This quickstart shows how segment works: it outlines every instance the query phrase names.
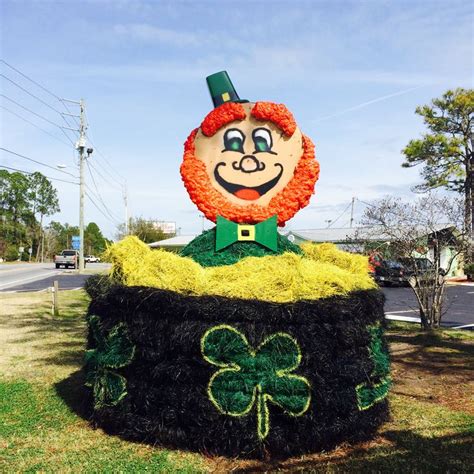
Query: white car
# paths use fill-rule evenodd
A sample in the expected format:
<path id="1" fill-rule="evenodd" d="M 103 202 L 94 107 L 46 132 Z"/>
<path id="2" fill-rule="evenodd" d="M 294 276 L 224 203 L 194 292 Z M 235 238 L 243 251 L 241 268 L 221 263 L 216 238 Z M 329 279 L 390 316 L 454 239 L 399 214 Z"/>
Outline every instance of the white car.
<path id="1" fill-rule="evenodd" d="M 86 263 L 98 263 L 100 262 L 100 258 L 92 255 L 86 255 L 84 258 Z"/>

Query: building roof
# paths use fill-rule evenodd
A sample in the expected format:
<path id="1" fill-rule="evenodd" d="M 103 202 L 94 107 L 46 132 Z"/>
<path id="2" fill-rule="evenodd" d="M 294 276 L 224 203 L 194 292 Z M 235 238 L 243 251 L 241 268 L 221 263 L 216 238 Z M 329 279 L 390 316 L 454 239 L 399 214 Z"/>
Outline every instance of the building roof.
<path id="1" fill-rule="evenodd" d="M 150 248 L 173 247 L 183 247 L 193 240 L 197 235 L 180 235 L 167 239 L 166 239 L 148 244 Z"/>
<path id="2" fill-rule="evenodd" d="M 293 235 L 298 239 L 316 242 L 340 242 L 370 240 L 375 241 L 388 241 L 393 239 L 386 235 L 381 228 L 373 227 L 360 227 L 356 228 L 330 228 L 299 230 L 291 230 L 286 235 Z M 438 232 L 445 229 L 452 229 L 456 227 L 451 223 L 433 225 L 433 230 Z M 426 229 L 420 229 L 421 235 L 426 235 Z"/>
<path id="3" fill-rule="evenodd" d="M 361 233 L 362 229 L 358 228 L 324 228 L 320 229 L 296 230 L 289 231 L 287 235 L 292 235 L 303 240 L 318 242 L 339 242 L 351 240 L 356 240 L 356 236 Z M 378 240 L 372 237 L 371 236 L 371 240 Z"/>

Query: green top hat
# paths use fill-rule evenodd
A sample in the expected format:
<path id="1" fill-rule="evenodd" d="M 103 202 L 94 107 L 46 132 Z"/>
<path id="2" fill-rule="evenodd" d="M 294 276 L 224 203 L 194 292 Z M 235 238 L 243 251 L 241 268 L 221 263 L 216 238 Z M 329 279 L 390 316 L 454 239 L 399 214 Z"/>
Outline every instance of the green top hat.
<path id="1" fill-rule="evenodd" d="M 218 107 L 226 102 L 236 102 L 245 103 L 249 100 L 241 100 L 238 95 L 226 70 L 209 75 L 206 79 L 210 94 L 215 108 Z"/>

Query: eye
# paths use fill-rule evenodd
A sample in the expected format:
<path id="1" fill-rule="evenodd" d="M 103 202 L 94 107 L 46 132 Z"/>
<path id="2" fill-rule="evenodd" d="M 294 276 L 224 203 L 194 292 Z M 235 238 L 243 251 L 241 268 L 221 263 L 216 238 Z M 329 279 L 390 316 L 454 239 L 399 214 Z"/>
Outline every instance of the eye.
<path id="1" fill-rule="evenodd" d="M 244 153 L 243 144 L 245 140 L 245 136 L 240 130 L 236 129 L 230 129 L 225 132 L 224 137 L 224 151 L 234 151 Z"/>
<path id="2" fill-rule="evenodd" d="M 272 137 L 270 131 L 264 128 L 259 128 L 254 130 L 252 135 L 255 146 L 255 153 L 262 152 L 271 152 L 272 144 Z"/>

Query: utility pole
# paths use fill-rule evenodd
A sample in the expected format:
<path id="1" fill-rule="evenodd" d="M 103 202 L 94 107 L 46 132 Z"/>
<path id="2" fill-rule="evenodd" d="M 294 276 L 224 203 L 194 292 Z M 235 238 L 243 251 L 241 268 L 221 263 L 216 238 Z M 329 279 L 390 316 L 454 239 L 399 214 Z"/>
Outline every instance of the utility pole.
<path id="1" fill-rule="evenodd" d="M 79 127 L 79 139 L 76 143 L 75 147 L 79 154 L 79 235 L 80 239 L 79 258 L 79 273 L 83 273 L 84 269 L 84 197 L 85 191 L 84 168 L 84 160 L 86 159 L 84 154 L 86 147 L 86 135 L 87 125 L 85 115 L 85 104 L 83 98 L 78 101 L 66 99 L 60 99 L 64 102 L 68 102 L 79 105 L 80 109 L 79 120 L 80 120 Z M 77 117 L 77 115 L 66 113 L 62 113 L 62 115 L 66 115 L 74 117 Z M 88 156 L 93 152 L 92 148 L 88 148 L 87 151 Z M 76 129 L 70 129 L 76 131 Z"/>
<path id="2" fill-rule="evenodd" d="M 86 135 L 87 125 L 85 115 L 85 104 L 83 98 L 78 101 L 66 99 L 60 99 L 64 102 L 69 102 L 80 106 L 79 125 L 79 139 L 76 144 L 75 148 L 79 153 L 79 169 L 80 177 L 79 184 L 80 188 L 79 193 L 79 231 L 80 237 L 79 260 L 79 273 L 84 272 L 84 197 L 85 191 L 84 168 L 84 162 L 85 158 L 84 153 L 86 146 Z M 92 148 L 88 148 L 87 151 L 88 156 L 93 152 Z M 77 115 L 65 113 L 61 114 L 76 117 Z M 76 131 L 78 130 L 72 129 L 70 129 Z"/>
<path id="3" fill-rule="evenodd" d="M 351 229 L 353 227 L 353 223 L 354 219 L 353 217 L 354 213 L 355 197 L 352 197 L 351 208 L 350 226 Z"/>
<path id="4" fill-rule="evenodd" d="M 79 153 L 80 190 L 79 203 L 79 233 L 80 237 L 79 260 L 79 273 L 84 272 L 84 196 L 85 192 L 84 169 L 84 163 L 85 157 L 84 153 L 86 144 L 86 138 L 85 133 L 87 128 L 85 118 L 85 106 L 82 98 L 80 101 L 80 134 L 77 146 Z"/>
<path id="5" fill-rule="evenodd" d="M 123 197 L 125 209 L 125 235 L 127 236 L 129 233 L 129 225 L 128 208 L 128 204 L 127 187 L 125 183 L 123 186 Z"/>

